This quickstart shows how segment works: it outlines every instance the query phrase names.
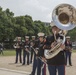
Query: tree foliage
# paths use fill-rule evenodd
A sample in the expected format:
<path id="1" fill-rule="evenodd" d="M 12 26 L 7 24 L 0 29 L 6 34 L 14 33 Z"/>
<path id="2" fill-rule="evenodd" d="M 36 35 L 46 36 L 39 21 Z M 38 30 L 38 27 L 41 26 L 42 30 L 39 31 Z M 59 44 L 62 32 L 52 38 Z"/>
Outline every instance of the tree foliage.
<path id="1" fill-rule="evenodd" d="M 37 36 L 38 31 L 39 32 L 43 32 L 47 35 L 50 35 L 51 33 L 51 26 L 45 26 L 44 23 L 39 20 L 37 21 L 33 21 L 32 17 L 29 15 L 22 16 L 18 16 L 14 17 L 14 13 L 9 10 L 10 9 L 2 10 L 1 6 L 0 8 L 0 41 L 5 42 L 3 41 L 8 40 L 12 42 L 16 36 L 19 36 L 24 37 L 26 35 L 32 36 L 33 35 Z M 75 32 L 76 29 L 76 28 L 72 30 L 67 34 L 71 36 L 74 41 L 76 38 L 75 33 L 76 35 L 76 30 Z"/>
<path id="2" fill-rule="evenodd" d="M 49 27 L 46 27 L 43 22 L 39 21 L 33 21 L 32 17 L 29 15 L 22 16 L 18 16 L 14 17 L 14 13 L 9 10 L 10 9 L 2 10 L 1 6 L 0 8 L 0 41 L 4 42 L 6 40 L 13 41 L 16 36 L 19 36 L 24 37 L 25 35 L 29 35 L 30 36 L 35 35 L 36 36 L 38 32 L 43 32 L 47 35 L 50 34 L 50 30 Z"/>

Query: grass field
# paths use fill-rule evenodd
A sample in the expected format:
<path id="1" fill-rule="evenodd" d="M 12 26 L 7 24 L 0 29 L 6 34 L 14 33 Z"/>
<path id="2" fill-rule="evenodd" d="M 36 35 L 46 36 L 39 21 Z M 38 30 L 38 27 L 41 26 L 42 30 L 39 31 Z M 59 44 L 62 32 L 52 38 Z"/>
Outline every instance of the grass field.
<path id="1" fill-rule="evenodd" d="M 74 52 L 76 52 L 76 50 L 71 51 Z"/>
<path id="2" fill-rule="evenodd" d="M 15 52 L 16 53 L 14 49 L 13 50 L 11 49 L 9 50 L 5 50 L 3 51 L 4 55 L 0 54 L 0 56 L 15 56 Z M 71 52 L 76 52 L 76 50 L 74 50 Z"/>
<path id="3" fill-rule="evenodd" d="M 14 48 L 13 50 L 11 49 L 9 50 L 4 50 L 3 53 L 5 54 L 2 55 L 1 53 L 0 56 L 14 56 L 16 52 L 15 52 Z"/>

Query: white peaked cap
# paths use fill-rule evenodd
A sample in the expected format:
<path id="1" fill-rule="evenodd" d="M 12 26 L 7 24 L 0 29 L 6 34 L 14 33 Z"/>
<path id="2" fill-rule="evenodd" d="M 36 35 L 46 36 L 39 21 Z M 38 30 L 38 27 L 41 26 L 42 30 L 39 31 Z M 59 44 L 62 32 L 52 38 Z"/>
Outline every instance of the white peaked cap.
<path id="1" fill-rule="evenodd" d="M 35 38 L 35 36 L 32 36 L 32 38 Z"/>
<path id="2" fill-rule="evenodd" d="M 70 38 L 70 36 L 66 36 L 66 38 Z"/>
<path id="3" fill-rule="evenodd" d="M 17 37 L 17 39 L 21 39 L 21 37 Z"/>
<path id="4" fill-rule="evenodd" d="M 43 32 L 39 32 L 38 35 L 39 36 L 44 36 L 44 33 Z"/>
<path id="5" fill-rule="evenodd" d="M 25 38 L 29 38 L 29 36 L 25 36 Z"/>

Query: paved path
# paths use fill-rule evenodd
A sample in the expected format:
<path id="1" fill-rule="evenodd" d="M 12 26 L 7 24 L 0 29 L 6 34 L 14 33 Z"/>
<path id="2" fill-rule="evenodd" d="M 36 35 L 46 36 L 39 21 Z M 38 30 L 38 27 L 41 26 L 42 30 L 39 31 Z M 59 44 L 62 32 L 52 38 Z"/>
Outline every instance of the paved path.
<path id="1" fill-rule="evenodd" d="M 27 74 L 31 73 L 32 65 L 31 63 L 28 67 L 27 65 L 22 66 L 22 64 L 18 63 L 19 64 L 14 64 L 15 60 L 15 56 L 5 56 L 7 57 L 3 56 L 0 56 L 0 75 L 6 75 L 7 74 L 8 75 L 9 72 L 9 75 L 29 75 Z M 76 53 L 72 53 L 72 62 L 73 66 L 66 66 L 66 75 L 76 75 Z M 47 75 L 49 75 L 48 70 L 47 71 Z"/>
<path id="2" fill-rule="evenodd" d="M 13 70 L 2 68 L 0 68 L 0 75 L 29 75 L 29 73 L 21 71 Z"/>

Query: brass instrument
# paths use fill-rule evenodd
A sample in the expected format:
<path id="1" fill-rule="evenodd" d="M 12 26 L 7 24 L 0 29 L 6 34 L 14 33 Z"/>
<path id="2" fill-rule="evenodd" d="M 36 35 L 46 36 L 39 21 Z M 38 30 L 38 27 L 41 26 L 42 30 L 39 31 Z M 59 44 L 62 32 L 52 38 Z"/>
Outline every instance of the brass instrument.
<path id="1" fill-rule="evenodd" d="M 71 52 L 72 52 L 72 48 L 69 46 L 65 46 L 65 50 Z"/>
<path id="2" fill-rule="evenodd" d="M 76 9 L 72 6 L 68 4 L 61 4 L 59 5 L 53 10 L 52 17 L 54 25 L 55 25 L 60 29 L 64 31 L 65 31 L 64 35 L 63 33 L 59 33 L 62 37 L 63 35 L 63 39 L 58 39 L 60 38 L 56 39 L 57 43 L 56 43 L 55 47 L 49 50 L 46 49 L 44 52 L 45 57 L 46 59 L 50 59 L 57 55 L 62 49 L 60 48 L 61 44 L 64 44 L 65 40 L 65 34 L 68 29 L 69 30 L 70 30 L 76 27 Z M 54 37 L 55 37 L 55 36 L 54 35 Z"/>
<path id="3" fill-rule="evenodd" d="M 15 48 L 20 48 L 19 44 L 17 43 L 12 46 Z"/>
<path id="4" fill-rule="evenodd" d="M 29 49 L 28 50 L 29 46 L 27 44 L 25 47 L 24 45 L 25 51 L 26 51 L 30 54 L 31 53 Z"/>
<path id="5" fill-rule="evenodd" d="M 18 42 L 19 40 L 21 43 L 21 37 L 17 37 L 13 40 L 16 42 L 13 46 L 15 48 L 20 48 L 20 46 Z"/>
<path id="6" fill-rule="evenodd" d="M 62 4 L 58 5 L 53 11 L 52 16 L 53 21 L 57 27 L 63 30 L 70 30 L 76 27 L 76 9 L 72 6 L 68 4 Z"/>
<path id="7" fill-rule="evenodd" d="M 35 54 L 39 54 L 38 53 L 39 48 L 33 48 L 31 45 L 31 47 L 35 53 Z"/>

